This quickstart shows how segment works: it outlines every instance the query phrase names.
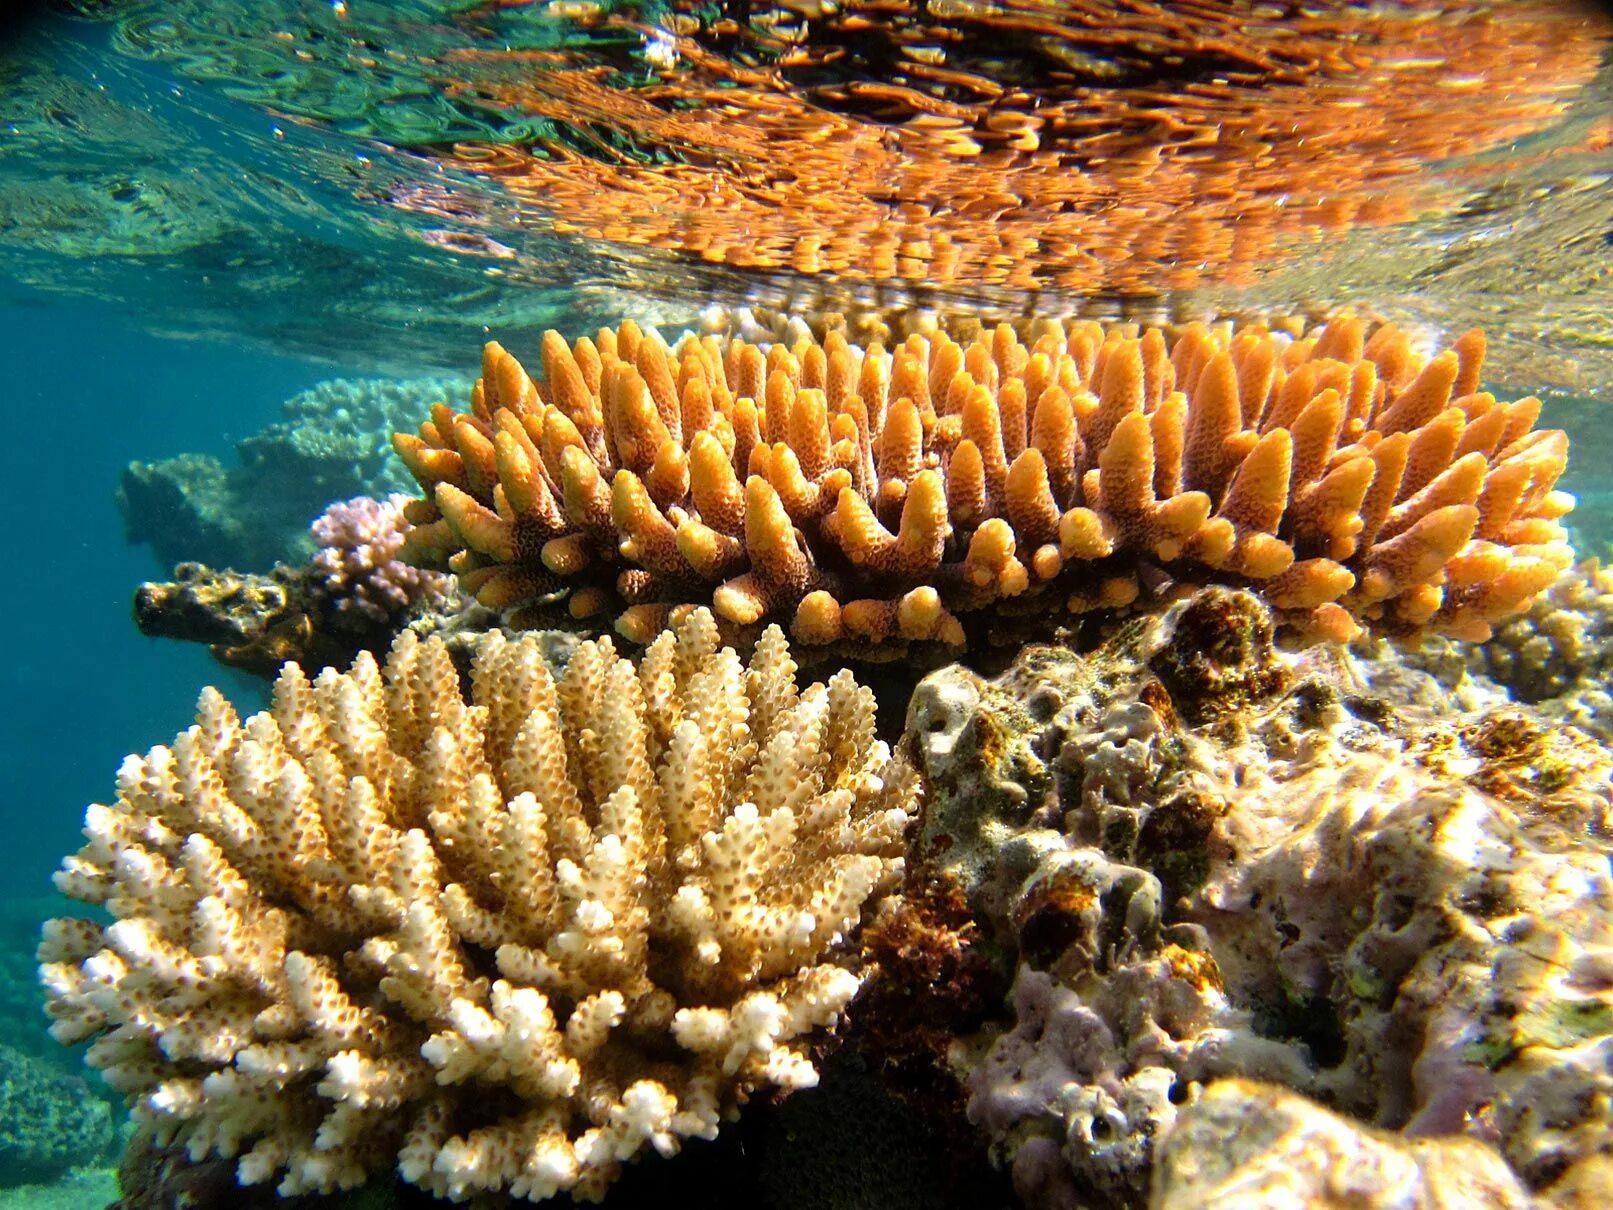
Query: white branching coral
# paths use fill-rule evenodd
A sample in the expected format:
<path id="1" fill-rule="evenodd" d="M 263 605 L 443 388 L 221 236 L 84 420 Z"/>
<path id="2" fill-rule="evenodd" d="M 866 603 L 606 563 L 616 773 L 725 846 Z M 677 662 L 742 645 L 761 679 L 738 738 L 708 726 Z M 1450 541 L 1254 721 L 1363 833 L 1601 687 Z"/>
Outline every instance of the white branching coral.
<path id="1" fill-rule="evenodd" d="M 919 792 L 911 770 L 874 737 L 874 698 L 846 672 L 799 692 L 787 643 L 773 627 L 745 666 L 701 609 L 652 644 L 636 668 L 604 641 L 582 644 L 556 680 L 533 641 L 487 635 L 475 653 L 469 705 L 445 646 L 404 633 L 382 669 L 362 654 L 348 674 L 282 672 L 269 711 L 243 721 L 215 689 L 201 695 L 196 726 L 120 769 L 117 804 L 88 808 L 85 846 L 56 876 L 63 893 L 108 908 L 114 924 L 62 918 L 48 923 L 39 954 L 56 1038 L 91 1042 L 87 1055 L 162 1139 L 184 1141 L 192 1155 L 237 1157 L 242 1182 L 278 1181 L 283 1195 L 356 1186 L 394 1163 L 405 1180 L 456 1201 L 490 1189 L 538 1200 L 563 1192 L 594 1200 L 645 1146 L 671 1155 L 686 1137 L 711 1137 L 756 1088 L 799 1089 L 816 1083 L 807 1037 L 834 1022 L 860 986 L 860 975 L 829 956 L 873 896 L 900 878 L 903 837 Z"/>

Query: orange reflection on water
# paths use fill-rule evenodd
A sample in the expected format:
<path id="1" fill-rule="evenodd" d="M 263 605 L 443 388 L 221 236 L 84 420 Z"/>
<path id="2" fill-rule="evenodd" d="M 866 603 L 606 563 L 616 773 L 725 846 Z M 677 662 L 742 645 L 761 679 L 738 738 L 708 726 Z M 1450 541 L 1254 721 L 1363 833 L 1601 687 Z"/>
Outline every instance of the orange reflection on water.
<path id="1" fill-rule="evenodd" d="M 1596 69 L 1609 27 L 1587 7 L 1555 3 L 1253 4 L 1214 0 L 1172 5 L 884 0 L 799 0 L 742 21 L 684 2 L 653 28 L 621 15 L 579 10 L 573 20 L 640 40 L 636 72 L 592 46 L 554 52 L 472 48 L 447 54 L 449 92 L 534 124 L 529 142 L 457 144 L 444 162 L 496 180 L 559 231 L 620 245 L 666 249 L 730 267 L 949 289 L 1144 294 L 1208 284 L 1243 284 L 1344 227 L 1397 223 L 1450 209 L 1474 188 L 1474 172 L 1441 173 L 1440 163 L 1503 148 L 1551 126 Z"/>

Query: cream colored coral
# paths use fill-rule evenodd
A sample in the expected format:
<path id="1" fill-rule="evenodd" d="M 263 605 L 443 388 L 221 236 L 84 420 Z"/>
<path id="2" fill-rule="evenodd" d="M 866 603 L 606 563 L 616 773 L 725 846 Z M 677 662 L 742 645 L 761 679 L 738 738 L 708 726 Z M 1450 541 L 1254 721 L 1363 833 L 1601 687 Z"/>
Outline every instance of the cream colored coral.
<path id="1" fill-rule="evenodd" d="M 788 646 L 775 627 L 764 634 L 748 667 L 718 643 L 712 616 L 699 609 L 653 643 L 636 669 L 605 641 L 583 644 L 556 680 L 534 642 L 489 634 L 476 650 L 468 705 L 445 646 L 404 633 L 382 668 L 362 654 L 349 674 L 282 672 L 270 711 L 242 721 L 215 689 L 201 695 L 196 727 L 120 769 L 117 804 L 88 809 L 85 847 L 56 876 L 63 893 L 107 908 L 116 921 L 52 920 L 39 954 L 56 1038 L 89 1043 L 88 1058 L 163 1138 L 185 1142 L 193 1156 L 235 1156 L 243 1183 L 278 1179 L 282 1195 L 353 1187 L 394 1165 L 406 1181 L 457 1200 L 483 1190 L 597 1200 L 621 1167 L 646 1147 L 671 1155 L 686 1137 L 711 1137 L 755 1088 L 800 1089 L 817 1081 L 802 1040 L 832 1023 L 860 987 L 860 975 L 828 958 L 870 898 L 896 881 L 917 781 L 873 734 L 873 695 L 845 673 L 798 692 Z"/>

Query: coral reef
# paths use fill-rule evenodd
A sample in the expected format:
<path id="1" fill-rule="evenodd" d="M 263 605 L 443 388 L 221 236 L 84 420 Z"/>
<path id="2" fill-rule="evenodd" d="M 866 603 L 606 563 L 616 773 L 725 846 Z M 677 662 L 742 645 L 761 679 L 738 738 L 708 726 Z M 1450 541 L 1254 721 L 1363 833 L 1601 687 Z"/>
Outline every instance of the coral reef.
<path id="1" fill-rule="evenodd" d="M 217 691 L 203 692 L 194 728 L 120 769 L 117 804 L 88 809 L 85 848 L 62 865 L 57 889 L 110 911 L 115 923 L 63 918 L 47 924 L 39 956 L 56 1038 L 90 1043 L 87 1054 L 161 1143 L 183 1141 L 192 1157 L 234 1156 L 243 1184 L 278 1179 L 282 1195 L 354 1187 L 395 1164 L 404 1181 L 453 1198 L 500 1189 L 519 1197 L 599 1199 L 625 1163 L 647 1148 L 670 1156 L 687 1137 L 707 1138 L 757 1090 L 806 1088 L 818 1080 L 809 1048 L 859 990 L 861 974 L 832 951 L 858 923 L 867 901 L 900 879 L 904 832 L 917 802 L 914 772 L 874 737 L 873 697 L 846 673 L 799 691 L 788 647 L 776 627 L 760 637 L 748 668 L 719 639 L 711 614 L 701 609 L 654 642 L 636 669 L 603 640 L 578 646 L 560 677 L 551 677 L 537 642 L 486 635 L 477 646 L 467 705 L 446 645 L 403 632 L 383 668 L 362 654 L 348 674 L 281 671 L 271 711 L 242 721 Z"/>
<path id="2" fill-rule="evenodd" d="M 357 493 L 379 497 L 411 486 L 390 458 L 389 433 L 398 423 L 433 402 L 454 396 L 465 389 L 465 381 L 451 376 L 402 379 L 373 378 L 357 379 L 340 378 L 324 381 L 284 402 L 281 409 L 284 419 L 242 440 L 236 447 L 242 469 L 250 482 L 272 478 L 286 492 L 285 478 L 290 478 L 292 491 L 306 491 L 306 497 L 324 503 Z"/>
<path id="3" fill-rule="evenodd" d="M 1366 1210 L 1384 1210 L 1488 1207 L 1497 1210 L 1529 1210 L 1540 1205 L 1492 1150 L 1462 1137 L 1407 1140 L 1393 1134 L 1371 1131 L 1281 1087 L 1232 1078 L 1217 1082 L 1183 1112 L 1178 1126 L 1164 1139 L 1150 1205 L 1155 1210 L 1273 1210 L 1346 1204 Z"/>
<path id="4" fill-rule="evenodd" d="M 1188 327 L 1170 345 L 1158 330 L 1038 323 L 1029 348 L 1005 325 L 963 347 L 942 332 L 861 350 L 835 331 L 764 349 L 741 340 L 686 337 L 674 348 L 630 323 L 572 344 L 546 333 L 541 387 L 501 345 L 488 344 L 469 414 L 438 406 L 417 435 L 398 433 L 394 445 L 429 497 L 412 506 L 407 558 L 457 570 L 466 589 L 493 608 L 538 601 L 519 618 L 612 614 L 623 636 L 647 642 L 680 605 L 705 604 L 737 627 L 786 618 L 797 641 L 865 649 L 928 640 L 960 646 L 972 612 L 1002 641 L 1004 616 L 1122 607 L 1173 585 L 1218 580 L 1256 584 L 1289 625 L 1325 637 L 1350 638 L 1361 620 L 1387 631 L 1435 630 L 1475 639 L 1528 602 L 1573 560 L 1559 519 L 1573 499 L 1551 489 L 1567 458 L 1563 433 L 1533 430 L 1538 400 L 1501 404 L 1478 390 L 1484 339 L 1474 331 L 1425 361 L 1400 331 L 1344 316 L 1301 339 L 1263 329 Z"/>
<path id="5" fill-rule="evenodd" d="M 164 568 L 191 561 L 245 571 L 266 571 L 279 561 L 296 562 L 310 553 L 308 525 L 330 502 L 360 495 L 380 497 L 412 485 L 390 455 L 389 434 L 435 402 L 462 393 L 465 384 L 452 378 L 332 379 L 318 384 L 282 404 L 284 419 L 236 443 L 236 466 L 228 467 L 209 454 L 183 454 L 154 463 L 132 462 L 125 470 L 116 496 L 130 544 L 147 543 Z"/>
<path id="6" fill-rule="evenodd" d="M 1542 713 L 1568 721 L 1613 740 L 1613 697 L 1609 697 L 1608 684 L 1613 671 L 1613 572 L 1592 559 L 1564 573 L 1524 614 L 1500 624 L 1489 642 L 1459 646 L 1469 671 L 1505 687 L 1518 700 L 1534 704 Z"/>
<path id="7" fill-rule="evenodd" d="M 231 488 L 229 471 L 212 455 L 188 453 L 153 463 L 133 461 L 124 468 L 115 497 L 123 519 L 126 539 L 131 545 L 148 544 L 161 565 L 170 566 L 190 559 L 268 568 L 291 547 L 279 529 L 265 538 L 250 509 L 244 507 Z"/>
<path id="8" fill-rule="evenodd" d="M 20 1185 L 49 1179 L 77 1166 L 109 1161 L 116 1138 L 110 1105 L 77 1076 L 64 1074 L 9 1046 L 0 1044 L 0 1185 Z"/>
<path id="9" fill-rule="evenodd" d="M 1032 646 L 995 682 L 954 667 L 927 677 L 912 700 L 907 735 L 929 787 L 910 874 L 955 880 L 985 930 L 1017 966 L 1009 1026 L 985 1026 L 955 1043 L 950 1061 L 968 1085 L 970 1116 L 992 1137 L 1022 1196 L 1034 1205 L 1139 1204 L 1186 1108 L 1226 1076 L 1266 1080 L 1408 1139 L 1463 1133 L 1497 1153 L 1529 1191 L 1606 1189 L 1613 1035 L 1613 877 L 1609 871 L 1613 757 L 1591 737 L 1513 706 L 1461 712 L 1431 679 L 1402 667 L 1385 676 L 1333 646 L 1289 656 L 1272 647 L 1270 611 L 1251 593 L 1212 588 L 1124 629 L 1092 655 Z M 1461 1165 L 1442 1163 L 1425 1176 L 1458 1198 Z"/>

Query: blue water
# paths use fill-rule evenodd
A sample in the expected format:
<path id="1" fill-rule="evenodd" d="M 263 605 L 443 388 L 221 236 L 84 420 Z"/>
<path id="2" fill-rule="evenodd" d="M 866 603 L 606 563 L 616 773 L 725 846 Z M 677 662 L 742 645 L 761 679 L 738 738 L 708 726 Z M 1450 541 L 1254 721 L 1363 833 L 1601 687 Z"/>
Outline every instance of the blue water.
<path id="1" fill-rule="evenodd" d="M 0 303 L 0 330 L 5 332 L 8 398 L 15 421 L 11 444 L 17 521 L 12 534 L 13 588 L 0 597 L 0 622 L 14 644 L 0 671 L 6 725 L 0 731 L 0 778 L 9 820 L 6 891 L 21 895 L 42 894 L 61 855 L 76 848 L 85 803 L 106 800 L 121 756 L 168 740 L 190 723 L 197 690 L 225 675 L 201 646 L 144 638 L 130 622 L 131 593 L 139 581 L 162 577 L 149 552 L 124 545 L 113 493 L 120 472 L 129 459 L 161 457 L 188 450 L 226 454 L 235 440 L 276 418 L 281 401 L 331 374 L 330 366 L 231 348 L 228 344 L 155 338 L 111 306 L 37 296 Z"/>

